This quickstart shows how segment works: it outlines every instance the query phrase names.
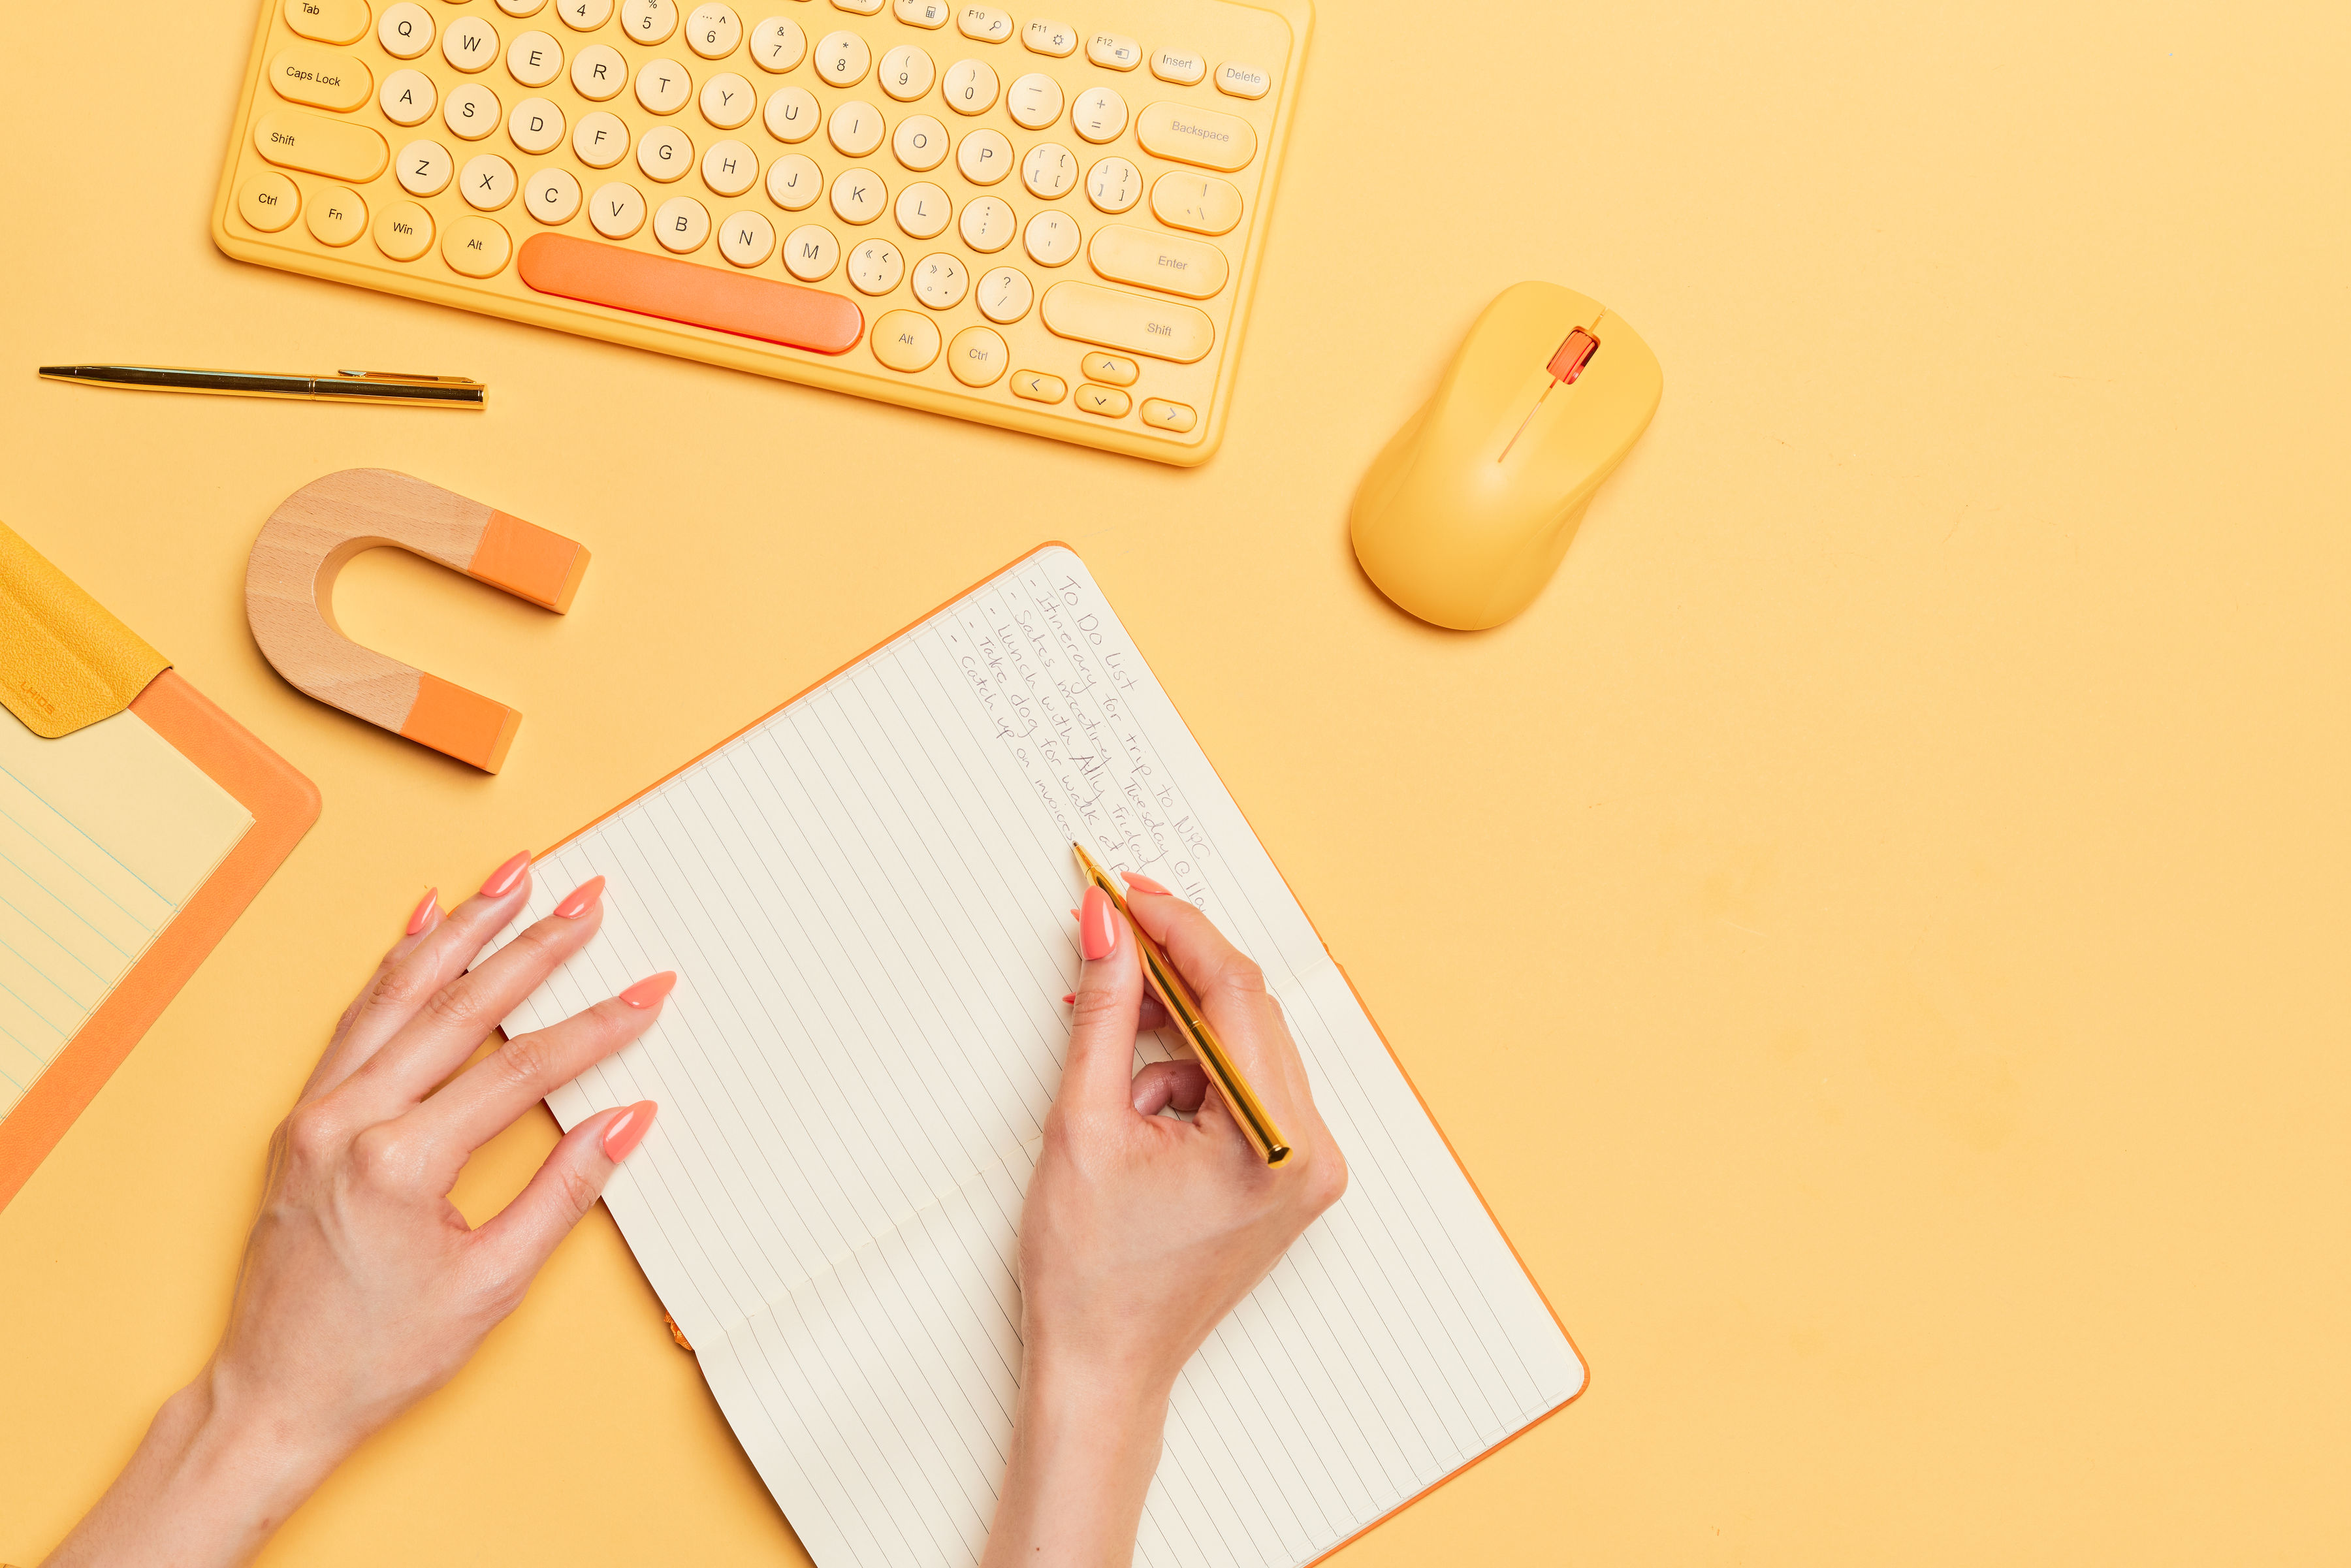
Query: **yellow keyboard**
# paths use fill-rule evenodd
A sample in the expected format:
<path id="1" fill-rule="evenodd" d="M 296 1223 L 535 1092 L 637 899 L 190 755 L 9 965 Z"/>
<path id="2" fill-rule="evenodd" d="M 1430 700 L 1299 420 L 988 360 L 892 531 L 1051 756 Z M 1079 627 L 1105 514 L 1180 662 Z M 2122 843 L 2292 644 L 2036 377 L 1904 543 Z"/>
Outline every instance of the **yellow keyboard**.
<path id="1" fill-rule="evenodd" d="M 1204 462 L 1219 442 L 1311 18 L 1310 0 L 1054 0 L 1051 16 L 935 0 L 756 0 L 745 6 L 677 0 L 266 0 L 213 218 L 216 244 L 241 259 L 1168 463 Z"/>

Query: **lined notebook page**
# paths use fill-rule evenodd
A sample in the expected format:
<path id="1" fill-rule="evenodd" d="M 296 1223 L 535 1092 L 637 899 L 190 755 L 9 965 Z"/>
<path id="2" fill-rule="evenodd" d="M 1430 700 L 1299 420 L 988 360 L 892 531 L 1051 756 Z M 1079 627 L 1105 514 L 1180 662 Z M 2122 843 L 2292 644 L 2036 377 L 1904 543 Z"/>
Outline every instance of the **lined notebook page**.
<path id="1" fill-rule="evenodd" d="M 36 736 L 12 715 L 0 711 L 0 1120 L 5 1117 L 253 823 L 246 809 L 134 714 L 124 712 L 54 740 Z"/>
<path id="2" fill-rule="evenodd" d="M 1078 838 L 1110 867 L 1144 872 L 1194 901 L 1262 965 L 1304 1053 L 1318 1103 L 1351 1165 L 1351 1187 L 1209 1341 L 1180 1379 L 1135 1557 L 1143 1564 L 1286 1565 L 1307 1563 L 1578 1392 L 1583 1368 L 1239 813 L 1077 557 L 1045 549 L 560 848 L 538 870 L 527 923 L 590 874 L 611 879 L 600 936 L 507 1022 L 509 1033 L 553 1023 L 646 973 L 674 967 L 682 978 L 659 1024 L 636 1045 L 549 1098 L 567 1128 L 601 1108 L 650 1097 L 663 1107 L 649 1138 L 614 1176 L 606 1199 L 765 1481 L 820 1568 L 971 1564 L 981 1551 L 1006 1461 L 1020 1365 L 1015 1243 L 1019 1206 L 1067 1045 Z"/>

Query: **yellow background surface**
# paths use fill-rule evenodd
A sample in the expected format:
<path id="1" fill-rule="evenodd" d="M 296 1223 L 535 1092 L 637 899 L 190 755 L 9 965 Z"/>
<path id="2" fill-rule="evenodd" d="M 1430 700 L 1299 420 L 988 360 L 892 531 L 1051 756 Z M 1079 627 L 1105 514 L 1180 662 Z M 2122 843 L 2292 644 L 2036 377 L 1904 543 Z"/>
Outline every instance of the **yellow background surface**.
<path id="1" fill-rule="evenodd" d="M 0 57 L 0 514 L 322 788 L 321 822 L 0 1220 L 0 1560 L 35 1560 L 88 1504 L 218 1332 L 266 1139 L 340 1009 L 427 882 L 468 888 L 513 848 L 542 846 L 994 567 L 1050 536 L 1083 554 L 1393 1042 L 1593 1366 L 1582 1401 L 1343 1553 L 1342 1564 L 2338 1562 L 2351 1521 L 2351 1223 L 2345 1220 L 2351 551 L 2351 17 L 2339 6 L 1422 6 L 1325 0 L 1223 454 L 1182 473 L 234 265 L 207 247 L 204 226 L 254 19 L 248 0 L 21 7 Z M 282 1532 L 268 1563 L 797 1563 L 799 1552 L 601 1211 L 461 1379 L 371 1444 Z M 1440 634 L 1390 610 L 1352 567 L 1343 519 L 1354 482 L 1488 298 L 1524 277 L 1591 292 L 1638 327 L 1666 366 L 1665 404 L 1536 606 L 1494 633 Z M 381 553 L 346 574 L 346 627 L 527 714 L 506 774 L 488 779 L 298 697 L 263 664 L 240 614 L 244 554 L 269 509 L 307 479 L 360 464 L 401 467 L 589 542 L 597 559 L 566 619 Z M 306 371 L 349 365 L 476 374 L 496 388 L 486 417 L 107 393 L 36 382 L 36 362 L 109 359 Z M 477 1216 L 519 1185 L 553 1134 L 537 1113 L 479 1156 L 459 1196 Z"/>

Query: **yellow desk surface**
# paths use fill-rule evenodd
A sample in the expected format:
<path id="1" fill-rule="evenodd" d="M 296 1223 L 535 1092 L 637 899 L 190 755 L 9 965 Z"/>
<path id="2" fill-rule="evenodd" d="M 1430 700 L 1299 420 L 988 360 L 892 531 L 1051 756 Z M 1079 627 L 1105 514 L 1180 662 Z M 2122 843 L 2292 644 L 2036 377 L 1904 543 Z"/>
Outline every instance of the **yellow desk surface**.
<path id="1" fill-rule="evenodd" d="M 468 887 L 514 847 L 543 845 L 997 564 L 1050 536 L 1083 553 L 1371 1007 L 1592 1363 L 1582 1401 L 1341 1554 L 1344 1564 L 2338 1562 L 2351 1521 L 2346 886 L 2351 886 L 2351 24 L 2339 5 L 1639 7 L 1325 0 L 1225 451 L 1203 471 L 1176 472 L 234 265 L 208 248 L 204 223 L 254 16 L 248 0 L 169 5 L 18 7 L 0 57 L 0 513 L 321 786 L 321 822 L 0 1221 L 0 1561 L 35 1560 L 85 1507 L 216 1334 L 267 1136 L 340 1009 L 426 883 Z M 461 1379 L 371 1446 L 283 1531 L 268 1563 L 794 1563 L 799 1552 L 600 1212 Z M 1524 277 L 1588 290 L 1639 327 L 1667 367 L 1664 407 L 1532 611 L 1490 634 L 1441 634 L 1391 611 L 1352 567 L 1343 522 L 1353 483 L 1489 298 Z M 359 464 L 402 467 L 589 542 L 596 561 L 563 620 L 387 553 L 353 567 L 340 606 L 355 635 L 524 710 L 507 773 L 488 779 L 297 696 L 259 659 L 239 609 L 244 555 L 269 509 L 307 479 Z M 349 365 L 475 374 L 495 387 L 486 417 L 144 396 L 39 384 L 36 362 L 110 358 L 298 371 Z M 460 1194 L 479 1213 L 518 1185 L 553 1135 L 537 1113 L 483 1154 Z"/>

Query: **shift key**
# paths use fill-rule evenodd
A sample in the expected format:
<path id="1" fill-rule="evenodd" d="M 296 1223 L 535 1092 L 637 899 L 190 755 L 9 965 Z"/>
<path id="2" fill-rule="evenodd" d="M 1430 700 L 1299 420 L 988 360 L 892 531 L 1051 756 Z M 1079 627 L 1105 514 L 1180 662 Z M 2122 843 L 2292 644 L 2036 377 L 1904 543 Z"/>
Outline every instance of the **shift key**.
<path id="1" fill-rule="evenodd" d="M 364 183 L 381 174 L 389 162 L 389 148 L 383 138 L 370 127 L 296 110 L 277 108 L 264 113 L 255 123 L 254 139 L 258 152 L 272 163 L 351 183 Z"/>
<path id="2" fill-rule="evenodd" d="M 1185 305 L 1081 282 L 1061 282 L 1047 290 L 1040 312 L 1048 329 L 1063 338 L 1181 363 L 1195 363 L 1207 354 L 1215 342 L 1215 325 L 1205 313 Z"/>

